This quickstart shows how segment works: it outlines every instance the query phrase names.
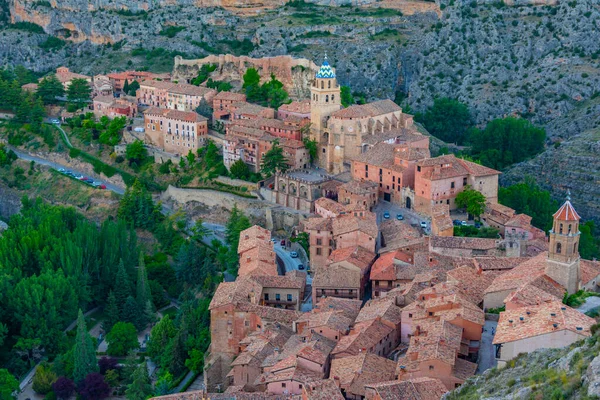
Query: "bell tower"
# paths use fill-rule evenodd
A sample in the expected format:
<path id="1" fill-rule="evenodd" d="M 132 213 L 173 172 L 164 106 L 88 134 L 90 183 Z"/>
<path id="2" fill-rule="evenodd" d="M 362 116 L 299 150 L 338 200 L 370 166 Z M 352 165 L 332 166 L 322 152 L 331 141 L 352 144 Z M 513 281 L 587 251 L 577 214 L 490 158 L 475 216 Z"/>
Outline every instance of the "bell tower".
<path id="1" fill-rule="evenodd" d="M 320 165 L 328 170 L 331 162 L 331 142 L 330 133 L 327 127 L 327 120 L 332 113 L 341 109 L 341 90 L 337 82 L 335 73 L 328 61 L 326 54 L 324 60 L 311 86 L 311 138 L 317 141 L 319 152 L 318 156 Z"/>
<path id="2" fill-rule="evenodd" d="M 553 226 L 549 233 L 549 249 L 546 270 L 547 275 L 565 287 L 570 295 L 579 289 L 580 275 L 579 271 L 580 265 L 580 258 L 578 250 L 580 236 L 579 225 L 580 217 L 573 207 L 570 201 L 570 193 L 568 193 L 566 201 L 553 216 L 554 219 Z"/>

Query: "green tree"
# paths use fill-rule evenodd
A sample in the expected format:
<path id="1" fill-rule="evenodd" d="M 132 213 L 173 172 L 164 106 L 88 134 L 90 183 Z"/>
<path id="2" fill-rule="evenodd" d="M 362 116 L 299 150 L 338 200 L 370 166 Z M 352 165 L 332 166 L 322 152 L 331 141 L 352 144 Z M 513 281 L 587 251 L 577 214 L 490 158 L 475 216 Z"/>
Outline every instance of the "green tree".
<path id="1" fill-rule="evenodd" d="M 137 92 L 137 91 L 140 87 L 140 85 L 138 81 L 135 80 L 130 84 L 129 89 L 126 93 L 131 96 L 136 96 Z"/>
<path id="2" fill-rule="evenodd" d="M 203 371 L 204 365 L 204 354 L 201 350 L 195 349 L 191 349 L 189 353 L 188 352 L 189 358 L 185 362 L 186 367 L 190 370 L 198 373 Z"/>
<path id="3" fill-rule="evenodd" d="M 261 172 L 266 176 L 270 176 L 277 172 L 285 172 L 289 168 L 288 161 L 285 156 L 282 148 L 279 144 L 278 140 L 274 140 L 272 143 L 272 147 L 263 155 L 261 167 Z"/>
<path id="4" fill-rule="evenodd" d="M 211 118 L 213 113 L 213 109 L 208 101 L 204 98 L 203 97 L 200 101 L 198 106 L 195 111 L 200 115 L 205 117 L 206 118 Z"/>
<path id="5" fill-rule="evenodd" d="M 289 97 L 287 92 L 283 89 L 283 83 L 276 79 L 275 75 L 271 73 L 271 78 L 269 81 L 262 85 L 261 90 L 262 93 L 265 98 L 262 102 L 270 107 L 277 109 L 283 104 L 287 102 Z"/>
<path id="6" fill-rule="evenodd" d="M 248 166 L 243 160 L 239 159 L 238 158 L 231 166 L 229 171 L 232 178 L 246 180 L 251 174 L 251 172 Z"/>
<path id="7" fill-rule="evenodd" d="M 45 395 L 49 393 L 52 389 L 52 385 L 58 378 L 52 369 L 50 364 L 47 362 L 43 362 L 38 365 L 35 373 L 32 387 L 35 392 L 39 394 Z"/>
<path id="8" fill-rule="evenodd" d="M 310 162 L 313 163 L 314 161 L 318 159 L 318 143 L 316 140 L 308 138 L 309 137 L 304 137 L 303 141 L 304 147 L 308 150 L 310 158 Z"/>
<path id="9" fill-rule="evenodd" d="M 467 213 L 477 218 L 483 213 L 485 209 L 486 201 L 485 196 L 478 191 L 473 189 L 469 186 L 466 186 L 464 190 L 457 195 L 455 201 L 457 207 L 460 208 L 466 209 Z"/>
<path id="10" fill-rule="evenodd" d="M 119 322 L 119 309 L 116 298 L 112 290 L 109 293 L 106 307 L 105 308 L 105 314 L 106 316 L 103 322 L 103 328 L 105 332 L 109 332 L 116 323 Z"/>
<path id="11" fill-rule="evenodd" d="M 126 151 L 125 155 L 127 160 L 129 161 L 129 165 L 135 164 L 139 166 L 146 158 L 148 155 L 147 150 L 142 140 L 135 140 L 126 146 Z"/>
<path id="12" fill-rule="evenodd" d="M 37 133 L 41 133 L 42 129 L 43 120 L 46 114 L 42 101 L 38 98 L 32 104 L 29 116 L 29 120 L 31 127 L 32 132 Z"/>
<path id="13" fill-rule="evenodd" d="M 0 400 L 12 400 L 17 399 L 17 393 L 19 389 L 19 383 L 13 375 L 6 369 L 0 369 Z"/>
<path id="14" fill-rule="evenodd" d="M 141 310 L 145 308 L 148 301 L 151 301 L 152 297 L 148 280 L 145 264 L 143 252 L 140 252 L 137 271 L 138 273 L 136 287 L 136 299 Z"/>
<path id="15" fill-rule="evenodd" d="M 89 82 L 82 78 L 76 78 L 72 80 L 67 89 L 67 98 L 69 102 L 75 103 L 79 104 L 90 100 L 92 90 Z"/>
<path id="16" fill-rule="evenodd" d="M 446 142 L 450 142 L 459 144 L 463 144 L 467 138 L 467 134 L 473 123 L 471 115 L 466 105 L 456 100 L 448 98 L 439 98 L 434 100 L 434 104 L 423 114 L 416 114 L 415 118 L 418 122 L 422 122 L 427 130 L 434 136 Z"/>
<path id="17" fill-rule="evenodd" d="M 473 129 L 470 136 L 470 141 L 472 145 L 472 153 L 474 157 L 479 158 L 484 165 L 492 168 L 501 169 L 525 160 L 543 151 L 546 137 L 545 129 L 536 127 L 525 119 L 510 117 L 502 119 L 496 119 L 488 123 L 484 130 Z"/>
<path id="18" fill-rule="evenodd" d="M 522 213 L 532 217 L 532 225 L 545 231 L 551 229 L 553 221 L 553 215 L 558 208 L 559 204 L 551 198 L 550 192 L 540 188 L 531 177 L 526 177 L 524 182 L 506 187 L 499 187 L 498 197 L 499 203 L 514 209 L 518 213 Z"/>
<path id="19" fill-rule="evenodd" d="M 114 296 L 117 304 L 119 308 L 119 320 L 123 320 L 125 313 L 125 305 L 127 300 L 131 295 L 132 290 L 131 289 L 130 279 L 125 267 L 123 260 L 119 260 L 119 264 L 115 280 L 114 289 Z"/>
<path id="20" fill-rule="evenodd" d="M 147 354 L 159 365 L 164 366 L 162 359 L 165 353 L 167 347 L 172 338 L 175 337 L 176 329 L 173 322 L 169 316 L 165 316 L 151 329 L 150 340 L 147 345 Z"/>
<path id="21" fill-rule="evenodd" d="M 154 392 L 155 396 L 162 396 L 167 395 L 171 393 L 171 387 L 173 384 L 173 376 L 167 371 L 162 373 L 158 379 L 155 385 L 155 390 Z"/>
<path id="22" fill-rule="evenodd" d="M 2 346 L 3 345 L 8 333 L 8 328 L 6 324 L 0 323 L 0 349 Z"/>
<path id="23" fill-rule="evenodd" d="M 37 93 L 44 103 L 45 104 L 56 104 L 56 98 L 64 96 L 65 92 L 63 84 L 57 79 L 56 75 L 52 74 L 41 80 L 39 84 L 38 83 Z"/>
<path id="24" fill-rule="evenodd" d="M 127 79 L 126 79 L 123 86 L 123 92 L 127 94 L 128 92 L 129 94 L 129 83 Z"/>
<path id="25" fill-rule="evenodd" d="M 248 68 L 244 74 L 243 77 L 243 84 L 242 89 L 246 89 L 250 87 L 255 87 L 259 86 L 260 80 L 260 76 L 258 72 L 255 68 Z"/>
<path id="26" fill-rule="evenodd" d="M 581 233 L 580 238 L 579 248 L 579 252 L 582 258 L 590 260 L 594 258 L 600 258 L 600 239 L 595 236 L 595 225 L 593 221 L 589 221 L 580 224 L 579 229 Z"/>
<path id="27" fill-rule="evenodd" d="M 85 321 L 81 310 L 79 310 L 77 322 L 77 330 L 74 348 L 74 367 L 73 376 L 75 382 L 82 382 L 88 374 L 99 371 L 93 341 L 87 330 Z"/>
<path id="28" fill-rule="evenodd" d="M 144 317 L 140 314 L 144 311 L 139 306 L 137 302 L 133 296 L 129 296 L 126 301 L 124 305 L 123 310 L 122 320 L 129 323 L 133 324 L 136 328 L 141 330 L 145 325 Z"/>
<path id="29" fill-rule="evenodd" d="M 117 214 L 118 218 L 137 228 L 153 229 L 160 218 L 160 208 L 154 205 L 152 198 L 143 183 L 136 179 L 133 185 L 127 188 L 126 192 L 120 202 Z"/>
<path id="30" fill-rule="evenodd" d="M 126 391 L 126 398 L 129 400 L 145 400 L 153 395 L 153 390 L 148 373 L 147 364 L 145 361 L 134 371 L 132 378 L 132 382 L 128 387 Z"/>
<path id="31" fill-rule="evenodd" d="M 352 95 L 350 87 L 346 86 L 341 86 L 340 89 L 340 100 L 343 107 L 349 107 L 349 106 L 354 104 L 355 103 L 354 98 L 354 96 Z"/>
<path id="32" fill-rule="evenodd" d="M 108 343 L 107 354 L 113 356 L 125 356 L 131 350 L 138 349 L 139 345 L 136 328 L 133 324 L 125 322 L 117 322 L 106 337 Z"/>

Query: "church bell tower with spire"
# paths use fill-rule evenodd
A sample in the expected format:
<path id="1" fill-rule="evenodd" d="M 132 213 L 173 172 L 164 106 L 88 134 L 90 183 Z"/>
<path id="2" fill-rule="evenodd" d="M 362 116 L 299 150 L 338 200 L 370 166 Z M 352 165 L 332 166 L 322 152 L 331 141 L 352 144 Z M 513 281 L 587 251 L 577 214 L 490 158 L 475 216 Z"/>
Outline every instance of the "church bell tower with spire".
<path id="1" fill-rule="evenodd" d="M 546 274 L 566 288 L 569 294 L 575 293 L 579 289 L 580 279 L 580 258 L 578 250 L 580 237 L 579 225 L 580 217 L 570 202 L 570 193 L 568 193 L 566 201 L 554 215 L 553 226 L 549 233 L 549 248 L 546 269 Z"/>
<path id="2" fill-rule="evenodd" d="M 320 166 L 330 171 L 330 165 L 332 148 L 330 134 L 327 128 L 327 122 L 330 115 L 336 111 L 341 110 L 341 90 L 338 84 L 334 70 L 330 65 L 326 53 L 324 60 L 311 86 L 311 139 L 317 140 L 319 153 L 318 156 Z"/>

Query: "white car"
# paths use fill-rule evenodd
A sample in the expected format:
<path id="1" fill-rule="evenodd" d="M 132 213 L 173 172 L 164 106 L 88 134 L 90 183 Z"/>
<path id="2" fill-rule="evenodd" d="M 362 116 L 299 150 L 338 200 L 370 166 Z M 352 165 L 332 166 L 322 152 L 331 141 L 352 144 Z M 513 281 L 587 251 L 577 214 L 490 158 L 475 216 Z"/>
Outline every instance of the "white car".
<path id="1" fill-rule="evenodd" d="M 298 257 L 298 253 L 294 251 L 292 251 L 291 253 L 290 251 L 290 255 L 292 258 L 296 258 Z"/>
<path id="2" fill-rule="evenodd" d="M 427 228 L 428 224 L 427 226 L 427 222 L 423 221 L 421 221 L 420 224 L 421 228 Z"/>
<path id="3" fill-rule="evenodd" d="M 52 118 L 51 123 L 56 125 L 60 125 L 60 121 L 57 119 L 53 119 Z"/>

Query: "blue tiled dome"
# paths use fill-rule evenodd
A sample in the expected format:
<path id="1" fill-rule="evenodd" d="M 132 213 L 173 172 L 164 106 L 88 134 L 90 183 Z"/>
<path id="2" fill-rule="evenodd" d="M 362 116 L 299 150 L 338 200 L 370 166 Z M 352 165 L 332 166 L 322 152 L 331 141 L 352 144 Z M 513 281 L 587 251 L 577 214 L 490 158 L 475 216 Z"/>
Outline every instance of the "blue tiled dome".
<path id="1" fill-rule="evenodd" d="M 316 78 L 335 78 L 335 74 L 333 70 L 329 64 L 327 58 L 326 54 L 323 62 L 319 70 L 316 74 Z"/>

